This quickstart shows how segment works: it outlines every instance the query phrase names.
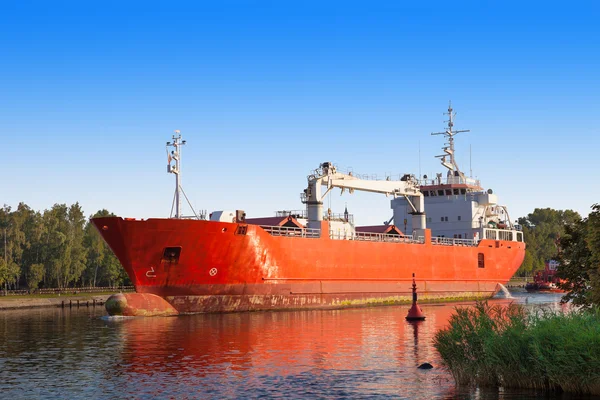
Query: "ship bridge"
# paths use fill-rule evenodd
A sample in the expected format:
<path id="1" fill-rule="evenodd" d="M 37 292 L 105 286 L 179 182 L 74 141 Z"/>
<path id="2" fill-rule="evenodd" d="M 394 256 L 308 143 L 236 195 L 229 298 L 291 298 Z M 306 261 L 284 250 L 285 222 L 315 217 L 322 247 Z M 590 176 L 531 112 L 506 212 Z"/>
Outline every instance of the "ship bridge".
<path id="1" fill-rule="evenodd" d="M 443 135 L 447 142 L 442 148 L 443 154 L 436 156 L 443 167 L 447 169 L 445 178 L 443 173 L 437 173 L 434 178 L 429 178 L 425 175 L 419 182 L 419 188 L 423 195 L 426 214 L 426 223 L 432 232 L 432 236 L 440 238 L 465 239 L 490 239 L 523 241 L 522 232 L 518 232 L 512 223 L 506 206 L 498 204 L 498 199 L 491 189 L 486 191 L 482 186 L 480 181 L 464 174 L 460 169 L 456 160 L 454 142 L 456 134 L 470 130 L 454 130 L 454 118 L 455 114 L 450 103 L 447 114 L 449 118 L 447 128 L 442 132 L 431 133 L 434 135 Z M 405 232 L 409 232 L 413 229 L 412 220 L 409 216 L 411 209 L 402 198 L 395 198 L 391 202 L 394 223 Z"/>

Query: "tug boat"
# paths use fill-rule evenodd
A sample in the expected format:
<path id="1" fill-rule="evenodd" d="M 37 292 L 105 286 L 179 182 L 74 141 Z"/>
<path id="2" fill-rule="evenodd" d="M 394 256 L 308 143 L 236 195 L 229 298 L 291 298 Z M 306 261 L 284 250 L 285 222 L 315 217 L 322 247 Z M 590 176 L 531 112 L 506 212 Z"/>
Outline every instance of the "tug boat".
<path id="1" fill-rule="evenodd" d="M 554 260 L 551 260 L 547 262 L 546 261 L 544 270 L 536 272 L 533 278 L 533 282 L 529 282 L 525 285 L 525 289 L 529 292 L 565 293 L 565 291 L 559 287 L 561 280 L 556 275 L 558 262 Z"/>

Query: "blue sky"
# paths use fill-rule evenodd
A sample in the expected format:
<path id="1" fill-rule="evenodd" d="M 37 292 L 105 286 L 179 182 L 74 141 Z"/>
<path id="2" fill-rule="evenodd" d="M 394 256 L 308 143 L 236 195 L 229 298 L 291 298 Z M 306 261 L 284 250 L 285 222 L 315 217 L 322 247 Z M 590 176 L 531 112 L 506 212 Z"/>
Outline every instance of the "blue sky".
<path id="1" fill-rule="evenodd" d="M 170 213 L 175 177 L 166 173 L 165 143 L 176 128 L 184 134 L 183 187 L 194 206 L 203 210 L 245 209 L 250 216 L 264 216 L 281 209 L 300 209 L 299 194 L 305 187 L 308 172 L 327 160 L 361 173 L 380 174 L 422 173 L 430 175 L 443 171 L 437 159 L 443 139 L 429 134 L 443 129 L 449 99 L 458 113 L 455 127 L 472 131 L 457 136 L 457 159 L 463 170 L 469 171 L 469 147 L 472 147 L 472 172 L 508 206 L 513 220 L 540 207 L 575 210 L 586 216 L 591 205 L 600 201 L 597 160 L 600 138 L 600 7 L 592 3 L 563 4 L 502 2 L 442 2 L 423 5 L 398 2 L 282 2 L 234 1 L 181 3 L 125 2 L 45 2 L 1 2 L 0 8 L 0 134 L 5 172 L 0 179 L 0 202 L 15 207 L 21 200 L 39 211 L 58 203 L 80 202 L 88 215 L 102 208 L 129 217 L 165 217 Z M 377 224 L 390 217 L 389 199 L 376 194 L 332 195 L 331 208 L 342 212 L 345 202 L 359 224 Z"/>

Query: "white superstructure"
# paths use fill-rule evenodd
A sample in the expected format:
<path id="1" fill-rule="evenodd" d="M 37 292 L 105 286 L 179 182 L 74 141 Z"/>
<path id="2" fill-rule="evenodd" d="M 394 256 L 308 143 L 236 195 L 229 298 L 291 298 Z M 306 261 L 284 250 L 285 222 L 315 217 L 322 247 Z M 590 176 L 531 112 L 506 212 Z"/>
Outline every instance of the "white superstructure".
<path id="1" fill-rule="evenodd" d="M 522 241 L 522 233 L 515 228 L 511 221 L 507 208 L 499 204 L 497 197 L 491 190 L 484 191 L 479 181 L 465 175 L 459 168 L 455 159 L 454 136 L 461 132 L 468 132 L 468 130 L 458 131 L 453 130 L 455 114 L 450 104 L 448 111 L 448 126 L 444 132 L 432 133 L 432 135 L 444 135 L 447 142 L 443 148 L 444 154 L 439 156 L 442 165 L 448 170 L 444 179 L 441 173 L 437 174 L 435 179 L 428 180 L 426 176 L 421 182 L 420 189 L 424 197 L 427 227 L 431 229 L 433 237 L 459 239 L 473 239 L 478 240 L 482 238 Z M 391 207 L 393 211 L 393 219 L 396 225 L 405 232 L 410 233 L 416 228 L 412 223 L 412 218 L 407 218 L 412 208 L 401 198 L 391 200 Z"/>
<path id="2" fill-rule="evenodd" d="M 313 237 L 328 234 L 332 239 L 349 240 L 404 241 L 422 242 L 426 228 L 430 228 L 434 243 L 441 244 L 477 245 L 480 239 L 489 239 L 513 241 L 524 241 L 519 227 L 512 224 L 506 207 L 498 204 L 497 196 L 490 190 L 484 191 L 479 181 L 465 175 L 459 168 L 455 158 L 454 135 L 468 130 L 453 131 L 455 114 L 450 104 L 448 125 L 444 132 L 432 133 L 432 135 L 443 135 L 446 140 L 442 155 L 437 156 L 447 170 L 445 178 L 439 172 L 433 180 L 424 176 L 422 181 L 408 173 L 398 180 L 393 180 L 389 177 L 383 180 L 370 179 L 339 171 L 331 162 L 324 162 L 307 177 L 308 185 L 300 196 L 307 210 L 295 211 L 278 211 L 275 218 L 288 218 L 290 222 L 272 221 L 276 226 L 263 226 L 265 222 L 254 222 L 268 229 L 271 234 L 286 235 L 307 235 Z M 393 216 L 384 226 L 356 227 L 352 217 L 347 210 L 342 214 L 333 214 L 330 209 L 324 212 L 323 200 L 336 187 L 351 194 L 356 190 L 392 196 L 391 205 Z M 211 221 L 232 222 L 245 222 L 245 214 L 242 210 L 230 211 L 214 211 L 209 217 Z M 321 232 L 323 220 L 328 221 L 329 232 Z M 180 157 L 180 150 L 171 154 Z M 175 136 L 173 145 L 177 147 L 178 142 Z M 179 172 L 179 163 L 175 167 Z M 177 180 L 177 189 L 181 185 Z M 173 173 L 173 166 L 168 170 Z M 176 191 L 177 203 L 179 197 Z"/>

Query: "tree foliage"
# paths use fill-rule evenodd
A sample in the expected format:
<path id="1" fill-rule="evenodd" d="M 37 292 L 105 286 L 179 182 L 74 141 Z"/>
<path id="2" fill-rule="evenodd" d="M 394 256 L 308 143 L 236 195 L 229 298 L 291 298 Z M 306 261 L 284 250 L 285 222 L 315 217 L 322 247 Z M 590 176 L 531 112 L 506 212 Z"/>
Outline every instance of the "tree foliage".
<path id="1" fill-rule="evenodd" d="M 57 204 L 42 212 L 35 211 L 25 204 L 21 202 L 15 211 L 6 205 L 0 209 L 0 286 L 4 289 L 9 288 L 68 287 L 97 286 L 113 286 L 129 283 L 128 277 L 115 256 L 86 217 L 78 202 L 69 206 L 65 204 Z M 101 210 L 93 216 L 113 216 L 106 210 Z"/>
<path id="2" fill-rule="evenodd" d="M 525 259 L 516 274 L 522 276 L 529 275 L 538 270 L 544 269 L 545 262 L 556 257 L 557 253 L 557 240 L 564 235 L 566 227 L 581 219 L 580 215 L 576 212 L 571 210 L 564 211 L 547 208 L 537 208 L 525 217 L 518 218 L 518 223 L 523 226 L 524 239 L 527 245 Z"/>
<path id="3" fill-rule="evenodd" d="M 560 286 L 569 292 L 563 297 L 563 301 L 571 301 L 575 304 L 585 307 L 600 306 L 600 204 L 596 204 L 592 207 L 592 211 L 587 218 L 578 220 L 566 226 L 564 236 L 561 237 L 559 242 L 560 250 L 558 258 L 559 266 L 557 275 L 565 281 Z"/>

